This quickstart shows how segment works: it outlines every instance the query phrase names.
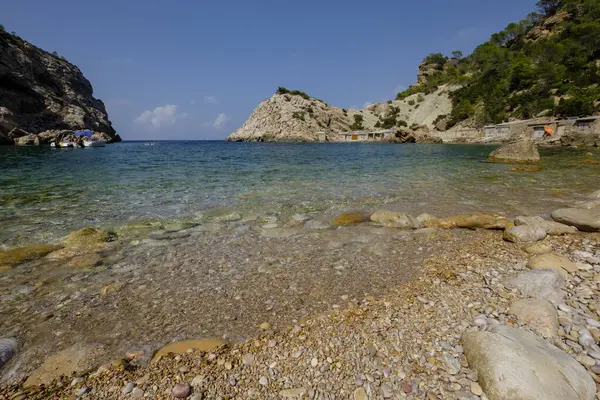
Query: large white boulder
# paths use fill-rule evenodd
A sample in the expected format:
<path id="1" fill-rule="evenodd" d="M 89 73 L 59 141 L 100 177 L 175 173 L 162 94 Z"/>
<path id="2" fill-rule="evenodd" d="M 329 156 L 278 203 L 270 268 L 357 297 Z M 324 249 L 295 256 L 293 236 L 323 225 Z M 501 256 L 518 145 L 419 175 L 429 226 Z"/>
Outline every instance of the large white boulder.
<path id="1" fill-rule="evenodd" d="M 467 332 L 463 338 L 463 345 L 469 365 L 478 372 L 478 380 L 489 400 L 593 400 L 596 392 L 595 383 L 584 368 L 574 359 L 559 349 L 549 344 L 534 334 L 526 331 L 501 325 L 494 325 L 486 331 Z"/>

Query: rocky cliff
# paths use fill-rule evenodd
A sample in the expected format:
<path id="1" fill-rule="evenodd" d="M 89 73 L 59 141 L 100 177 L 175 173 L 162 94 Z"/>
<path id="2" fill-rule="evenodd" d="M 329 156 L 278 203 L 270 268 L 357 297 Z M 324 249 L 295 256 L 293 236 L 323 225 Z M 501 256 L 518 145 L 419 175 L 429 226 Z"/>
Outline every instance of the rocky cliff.
<path id="1" fill-rule="evenodd" d="M 406 137 L 407 130 L 414 130 L 414 137 L 420 139 L 424 130 L 434 129 L 440 115 L 450 114 L 451 108 L 449 94 L 453 88 L 445 86 L 428 95 L 413 95 L 401 100 L 391 101 L 385 104 L 372 104 L 362 110 L 344 109 L 327 104 L 302 92 L 282 90 L 263 101 L 252 113 L 244 125 L 228 137 L 228 141 L 297 141 L 301 142 L 322 141 L 337 141 L 339 133 L 353 131 L 379 131 L 390 130 L 397 131 L 397 138 Z"/>
<path id="2" fill-rule="evenodd" d="M 107 135 L 113 139 L 120 140 L 110 122 L 103 102 L 93 96 L 93 87 L 76 65 L 70 63 L 63 58 L 40 49 L 15 35 L 9 34 L 0 28 L 0 144 L 11 144 L 17 138 L 31 133 L 35 134 L 50 130 L 75 130 L 88 129 Z"/>

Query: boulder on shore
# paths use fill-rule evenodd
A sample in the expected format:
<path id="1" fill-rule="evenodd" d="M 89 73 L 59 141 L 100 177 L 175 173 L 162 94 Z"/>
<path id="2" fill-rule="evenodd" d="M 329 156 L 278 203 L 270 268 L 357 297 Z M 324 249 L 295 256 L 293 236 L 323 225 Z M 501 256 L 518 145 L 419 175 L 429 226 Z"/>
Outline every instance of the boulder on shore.
<path id="1" fill-rule="evenodd" d="M 540 227 L 524 225 L 520 225 L 505 230 L 503 237 L 504 240 L 516 243 L 534 243 L 541 240 L 545 239 L 547 235 L 546 230 Z"/>
<path id="2" fill-rule="evenodd" d="M 571 208 L 564 208 L 553 211 L 551 215 L 554 220 L 560 223 L 576 227 L 578 229 L 585 232 L 596 232 L 600 231 L 600 209 L 592 208 L 593 209 Z"/>
<path id="3" fill-rule="evenodd" d="M 540 299 L 546 300 L 556 305 L 561 304 L 564 298 L 563 285 L 564 287 L 564 279 L 558 271 L 550 269 L 537 269 L 510 276 L 505 279 L 504 284 L 507 288 L 516 289 L 524 296 L 533 297 Z"/>
<path id="4" fill-rule="evenodd" d="M 535 143 L 531 138 L 527 138 L 523 139 L 515 139 L 508 142 L 492 152 L 488 157 L 488 161 L 492 162 L 513 163 L 522 163 L 526 164 L 531 163 L 538 163 L 540 160 L 540 156 Z"/>
<path id="5" fill-rule="evenodd" d="M 554 236 L 556 235 L 573 234 L 577 233 L 577 228 L 557 222 L 553 221 L 549 221 L 539 216 L 532 216 L 528 217 L 520 216 L 515 219 L 515 225 L 520 226 L 529 226 L 535 228 L 540 228 L 544 230 L 548 235 Z"/>
<path id="6" fill-rule="evenodd" d="M 516 316 L 521 323 L 525 323 L 537 333 L 546 338 L 553 338 L 557 336 L 559 325 L 556 307 L 552 305 L 548 300 L 529 298 L 527 299 L 520 299 L 513 302 L 510 307 L 510 313 Z"/>
<path id="7" fill-rule="evenodd" d="M 568 273 L 575 273 L 578 269 L 577 265 L 571 261 L 565 256 L 553 253 L 545 253 L 534 257 L 528 262 L 527 266 L 531 269 L 553 269 L 559 272 L 565 279 L 568 275 Z"/>
<path id="8" fill-rule="evenodd" d="M 513 223 L 505 217 L 497 214 L 475 213 L 477 214 L 451 216 L 447 218 L 425 221 L 425 227 L 437 227 L 445 229 L 460 228 L 477 229 L 475 228 L 490 229 L 505 229 Z"/>
<path id="9" fill-rule="evenodd" d="M 469 332 L 464 335 L 463 344 L 469 366 L 478 372 L 478 380 L 489 400 L 594 400 L 596 385 L 585 369 L 573 358 L 530 332 L 501 325 L 494 325 L 486 331 Z"/>

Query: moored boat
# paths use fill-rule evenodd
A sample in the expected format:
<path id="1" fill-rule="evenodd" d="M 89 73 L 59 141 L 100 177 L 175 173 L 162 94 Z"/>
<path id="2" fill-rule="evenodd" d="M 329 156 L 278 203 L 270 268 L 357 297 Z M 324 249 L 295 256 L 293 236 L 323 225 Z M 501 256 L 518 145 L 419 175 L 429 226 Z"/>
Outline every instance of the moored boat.
<path id="1" fill-rule="evenodd" d="M 107 142 L 104 140 L 89 140 L 83 142 L 84 146 L 85 147 L 103 147 L 105 146 Z"/>

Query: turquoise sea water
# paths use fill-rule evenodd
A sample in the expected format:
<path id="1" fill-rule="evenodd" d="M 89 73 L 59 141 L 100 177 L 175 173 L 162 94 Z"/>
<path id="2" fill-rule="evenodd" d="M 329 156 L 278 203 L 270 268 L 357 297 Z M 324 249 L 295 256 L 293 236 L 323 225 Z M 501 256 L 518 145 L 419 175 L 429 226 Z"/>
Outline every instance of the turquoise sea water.
<path id="1" fill-rule="evenodd" d="M 344 210 L 388 208 L 417 214 L 424 212 L 441 215 L 470 211 L 496 211 L 510 214 L 550 212 L 553 208 L 600 187 L 600 167 L 596 165 L 581 165 L 576 162 L 585 158 L 600 159 L 600 152 L 593 149 L 593 157 L 583 155 L 590 150 L 559 149 L 543 150 L 544 168 L 541 172 L 511 172 L 508 165 L 486 163 L 485 159 L 494 146 L 450 145 L 340 144 L 288 144 L 199 142 L 159 142 L 151 146 L 141 142 L 128 142 L 89 149 L 52 149 L 48 147 L 0 147 L 0 245 L 10 246 L 22 243 L 56 240 L 70 231 L 85 226 L 117 227 L 142 221 L 200 221 L 207 216 L 230 212 L 286 218 L 295 213 L 318 212 L 325 220 Z"/>

